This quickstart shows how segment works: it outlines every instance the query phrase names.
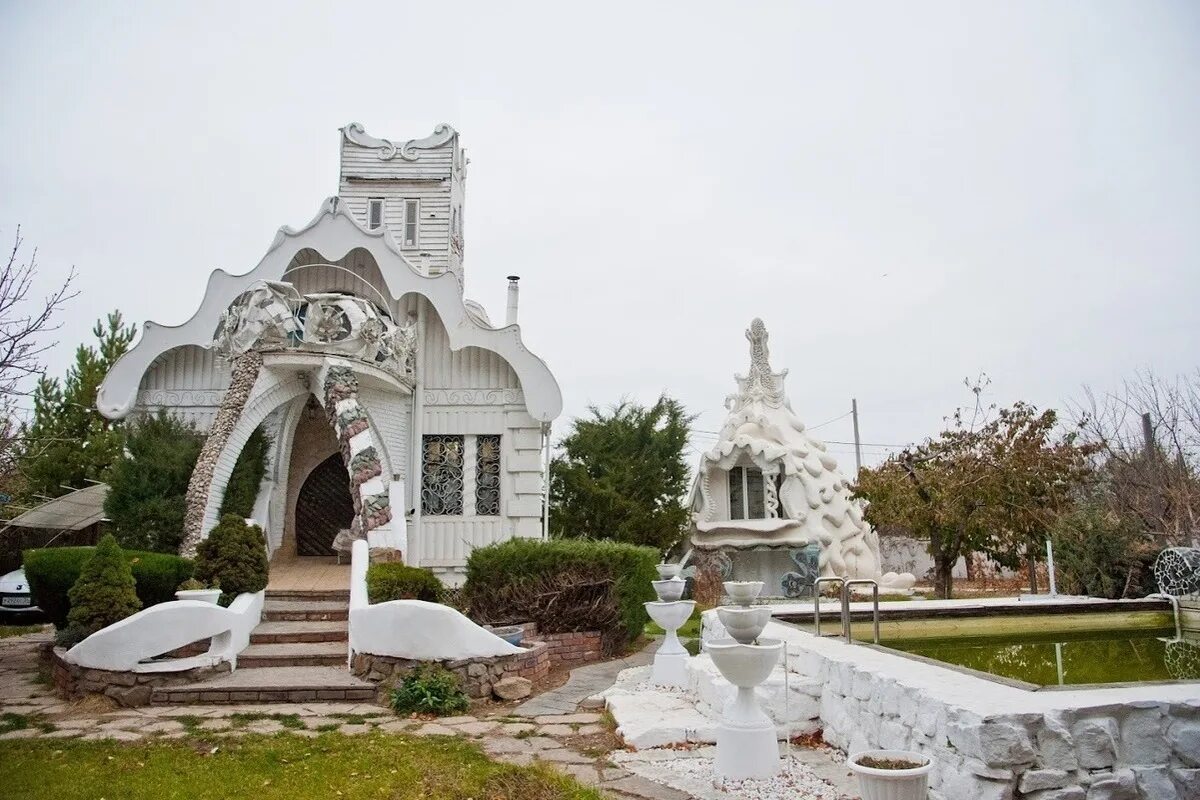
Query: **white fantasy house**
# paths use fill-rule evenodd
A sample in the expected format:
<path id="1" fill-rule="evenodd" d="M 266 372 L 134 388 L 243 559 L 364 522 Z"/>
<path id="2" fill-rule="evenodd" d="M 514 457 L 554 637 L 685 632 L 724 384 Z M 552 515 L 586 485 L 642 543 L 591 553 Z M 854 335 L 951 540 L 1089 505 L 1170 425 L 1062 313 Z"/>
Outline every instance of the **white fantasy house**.
<path id="1" fill-rule="evenodd" d="M 232 467 L 249 436 L 260 425 L 271 441 L 268 468 L 253 515 L 264 528 L 273 560 L 349 553 L 351 541 L 366 538 L 371 546 L 401 551 L 406 563 L 430 568 L 449 584 L 459 583 L 471 549 L 513 537 L 541 537 L 545 531 L 545 477 L 551 423 L 561 411 L 561 391 L 546 364 L 524 346 L 517 320 L 518 278 L 509 276 L 507 317 L 495 325 L 480 305 L 464 297 L 464 190 L 467 160 L 456 130 L 443 123 L 429 137 L 398 143 L 369 136 L 358 123 L 341 129 L 338 195 L 324 200 L 312 221 L 298 229 L 282 227 L 258 265 L 240 275 L 214 270 L 195 315 L 178 327 L 146 322 L 140 342 L 115 364 L 99 390 L 97 407 L 110 420 L 167 409 L 208 434 L 190 488 L 183 553 L 189 554 L 214 525 Z"/>
<path id="2" fill-rule="evenodd" d="M 726 399 L 728 414 L 715 445 L 701 456 L 691 496 L 692 519 L 691 546 L 715 556 L 727 578 L 765 582 L 767 593 L 794 597 L 810 593 L 817 576 L 873 579 L 883 590 L 909 591 L 916 581 L 912 574 L 882 573 L 878 535 L 864 519 L 862 502 L 852 497 L 849 481 L 839 471 L 836 459 L 826 451 L 825 444 L 812 436 L 792 410 L 783 384 L 788 371 L 774 372 L 769 362 L 768 334 L 762 320 L 754 319 L 745 334 L 750 344 L 750 368 L 746 376 L 736 375 L 737 392 Z"/>

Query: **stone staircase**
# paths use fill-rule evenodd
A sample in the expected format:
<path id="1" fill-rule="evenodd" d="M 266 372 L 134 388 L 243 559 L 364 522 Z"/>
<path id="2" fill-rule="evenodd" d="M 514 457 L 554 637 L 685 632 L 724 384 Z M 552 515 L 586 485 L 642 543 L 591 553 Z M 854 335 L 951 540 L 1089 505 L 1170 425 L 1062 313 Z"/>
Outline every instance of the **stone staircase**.
<path id="1" fill-rule="evenodd" d="M 348 591 L 276 591 L 267 589 L 261 623 L 251 632 L 250 645 L 238 655 L 236 671 L 197 683 L 155 688 L 151 700 L 152 704 L 330 701 L 370 701 L 376 698 L 376 686 L 351 675 L 348 669 Z"/>

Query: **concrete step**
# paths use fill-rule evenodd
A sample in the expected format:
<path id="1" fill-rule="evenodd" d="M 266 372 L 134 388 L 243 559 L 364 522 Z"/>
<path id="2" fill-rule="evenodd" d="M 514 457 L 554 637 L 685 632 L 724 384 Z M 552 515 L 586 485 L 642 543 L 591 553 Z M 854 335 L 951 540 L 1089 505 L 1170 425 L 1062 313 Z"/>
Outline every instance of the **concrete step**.
<path id="1" fill-rule="evenodd" d="M 319 642 L 346 642 L 348 638 L 348 623 L 344 621 L 294 621 L 290 622 L 265 622 L 260 624 L 251 632 L 250 644 L 314 643 Z"/>
<path id="2" fill-rule="evenodd" d="M 150 702 L 155 705 L 195 703 L 199 704 L 312 702 L 325 701 L 375 702 L 377 694 L 375 685 L 355 677 L 346 669 L 327 666 L 308 667 L 288 666 L 245 670 L 241 669 L 201 682 L 154 689 Z"/>
<path id="3" fill-rule="evenodd" d="M 348 619 L 348 603 L 334 601 L 300 601 L 267 599 L 264 604 L 262 619 L 267 622 L 306 621 L 340 621 Z"/>
<path id="4" fill-rule="evenodd" d="M 345 666 L 348 658 L 347 646 L 345 642 L 333 642 L 252 644 L 247 647 L 238 655 L 237 666 L 239 670 L 271 667 L 330 666 Z"/>
<path id="5" fill-rule="evenodd" d="M 266 600 L 274 600 L 300 602 L 318 601 L 339 602 L 349 604 L 349 590 L 285 590 L 268 588 L 265 593 Z"/>

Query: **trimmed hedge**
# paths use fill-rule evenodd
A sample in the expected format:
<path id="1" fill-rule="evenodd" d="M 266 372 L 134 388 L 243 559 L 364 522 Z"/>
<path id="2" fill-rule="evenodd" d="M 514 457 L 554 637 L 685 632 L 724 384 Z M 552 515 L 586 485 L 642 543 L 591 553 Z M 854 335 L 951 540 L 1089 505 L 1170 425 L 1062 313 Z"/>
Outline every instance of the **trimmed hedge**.
<path id="1" fill-rule="evenodd" d="M 398 562 L 371 563 L 367 572 L 367 586 L 369 602 L 373 604 L 402 599 L 414 599 L 431 602 L 442 602 L 444 589 L 440 581 L 430 570 L 406 565 Z"/>
<path id="2" fill-rule="evenodd" d="M 641 634 L 649 618 L 643 604 L 656 598 L 650 581 L 657 580 L 658 551 L 652 548 L 608 541 L 561 539 L 545 541 L 518 538 L 473 550 L 467 561 L 465 592 L 472 617 L 478 621 L 495 623 L 536 622 L 540 632 L 553 633 L 584 629 L 601 630 L 605 650 L 610 653 L 624 648 Z M 570 585 L 586 583 L 608 596 L 597 598 L 593 592 L 578 595 L 588 606 L 582 609 L 563 608 L 561 601 L 571 595 L 556 585 L 565 577 Z M 594 607 L 597 617 L 589 627 L 586 617 Z M 556 597 L 540 596 L 550 586 Z M 616 614 L 604 613 L 604 606 L 615 607 Z"/>
<path id="3" fill-rule="evenodd" d="M 24 554 L 23 566 L 35 601 L 59 629 L 66 627 L 71 604 L 68 593 L 80 576 L 84 563 L 95 553 L 96 547 L 63 547 L 27 550 Z M 168 554 L 126 550 L 122 554 L 130 566 L 136 583 L 136 593 L 144 608 L 163 602 L 174 600 L 174 593 L 180 583 L 193 575 L 193 565 L 190 560 Z"/>

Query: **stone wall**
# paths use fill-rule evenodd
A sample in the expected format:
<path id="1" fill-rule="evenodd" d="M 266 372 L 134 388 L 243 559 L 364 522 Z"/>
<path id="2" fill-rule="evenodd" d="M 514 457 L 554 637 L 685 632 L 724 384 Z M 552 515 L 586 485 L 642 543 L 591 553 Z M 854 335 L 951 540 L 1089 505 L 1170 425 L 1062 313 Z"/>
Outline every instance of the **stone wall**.
<path id="1" fill-rule="evenodd" d="M 1200 695 L 1193 684 L 1153 685 L 1073 691 L 1028 691 L 864 647 L 790 636 L 789 670 L 800 675 L 800 685 L 819 705 L 825 741 L 852 753 L 871 748 L 906 749 L 930 755 L 936 761 L 930 784 L 930 800 L 1015 800 L 1181 800 L 1200 797 Z"/>
<path id="2" fill-rule="evenodd" d="M 492 695 L 494 685 L 505 677 L 523 677 L 537 685 L 548 677 L 551 667 L 551 648 L 544 642 L 526 642 L 527 651 L 514 655 L 436 662 L 457 676 L 465 693 L 472 699 L 488 698 Z M 413 671 L 423 664 L 430 663 L 389 656 L 355 653 L 352 663 L 352 672 L 360 678 L 377 683 L 390 682 Z"/>
<path id="3" fill-rule="evenodd" d="M 50 654 L 54 684 L 60 697 L 67 699 L 78 699 L 90 694 L 101 694 L 112 699 L 122 706 L 129 707 L 149 705 L 155 688 L 184 685 L 207 679 L 217 674 L 230 671 L 230 664 L 226 661 L 212 667 L 201 667 L 179 672 L 142 672 L 101 670 L 84 668 L 66 661 L 63 657 L 66 651 L 62 648 L 54 648 Z"/>
<path id="4" fill-rule="evenodd" d="M 601 656 L 602 634 L 598 631 L 585 631 L 581 632 L 536 635 L 538 639 L 546 644 L 549 650 L 552 667 L 570 669 L 583 664 L 599 660 Z"/>

